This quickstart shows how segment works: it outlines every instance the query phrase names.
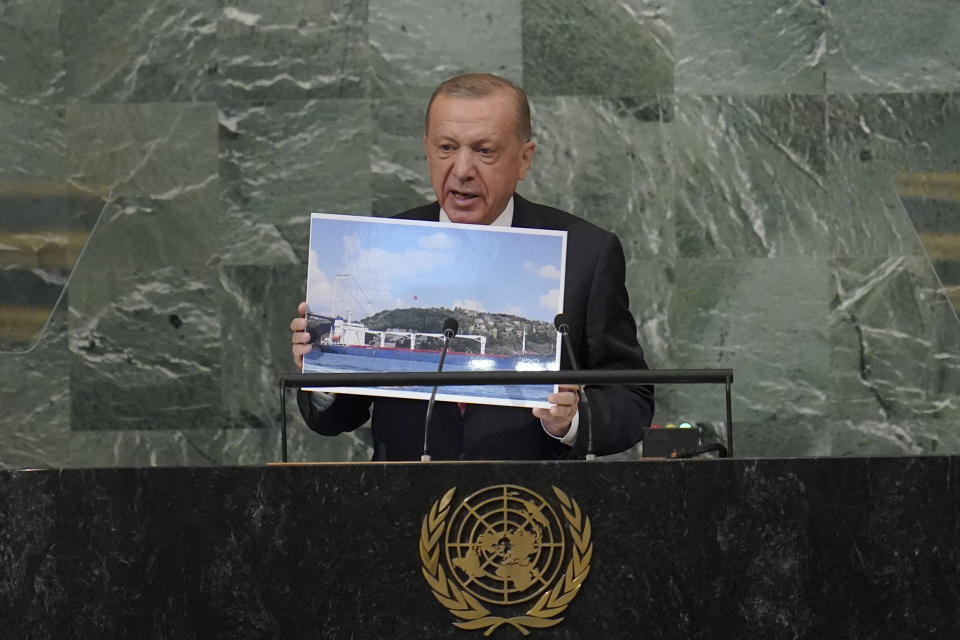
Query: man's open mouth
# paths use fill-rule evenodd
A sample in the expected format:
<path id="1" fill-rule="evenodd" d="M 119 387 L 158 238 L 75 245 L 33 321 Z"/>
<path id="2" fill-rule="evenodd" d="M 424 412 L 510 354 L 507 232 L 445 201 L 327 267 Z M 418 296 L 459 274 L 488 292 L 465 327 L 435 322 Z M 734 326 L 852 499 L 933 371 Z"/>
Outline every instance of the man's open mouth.
<path id="1" fill-rule="evenodd" d="M 457 191 L 451 190 L 450 192 L 454 197 L 457 201 L 464 202 L 469 201 L 477 197 L 477 194 Z"/>

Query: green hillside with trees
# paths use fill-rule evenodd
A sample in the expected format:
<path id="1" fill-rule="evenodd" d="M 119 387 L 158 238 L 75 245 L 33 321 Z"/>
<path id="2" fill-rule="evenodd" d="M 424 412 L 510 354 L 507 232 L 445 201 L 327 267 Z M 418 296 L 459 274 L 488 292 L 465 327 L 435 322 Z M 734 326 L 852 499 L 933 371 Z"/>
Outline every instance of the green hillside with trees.
<path id="1" fill-rule="evenodd" d="M 454 317 L 459 323 L 458 334 L 486 336 L 487 340 L 486 353 L 513 355 L 521 353 L 524 329 L 526 333 L 526 354 L 553 355 L 556 342 L 556 331 L 551 323 L 531 320 L 507 314 L 481 312 L 458 307 L 454 309 L 435 308 L 405 308 L 382 311 L 361 320 L 368 328 L 381 331 L 400 330 L 439 333 L 447 317 Z M 478 353 L 481 345 L 475 340 L 454 338 L 450 349 L 460 352 Z M 442 343 L 441 339 L 419 338 L 416 348 L 438 349 Z M 396 346 L 410 346 L 407 337 L 396 340 Z"/>

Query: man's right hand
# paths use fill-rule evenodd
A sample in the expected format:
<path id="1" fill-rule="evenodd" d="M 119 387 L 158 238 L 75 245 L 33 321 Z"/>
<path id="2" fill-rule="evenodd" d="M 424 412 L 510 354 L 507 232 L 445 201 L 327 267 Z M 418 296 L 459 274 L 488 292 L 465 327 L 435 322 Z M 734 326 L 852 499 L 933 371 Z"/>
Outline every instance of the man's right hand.
<path id="1" fill-rule="evenodd" d="M 298 307 L 298 312 L 299 316 L 293 319 L 290 324 L 290 328 L 292 332 L 292 351 L 293 359 L 299 371 L 302 370 L 304 355 L 312 350 L 312 346 L 310 343 L 311 339 L 310 335 L 307 331 L 307 325 L 306 314 L 308 309 L 306 302 L 301 302 Z"/>

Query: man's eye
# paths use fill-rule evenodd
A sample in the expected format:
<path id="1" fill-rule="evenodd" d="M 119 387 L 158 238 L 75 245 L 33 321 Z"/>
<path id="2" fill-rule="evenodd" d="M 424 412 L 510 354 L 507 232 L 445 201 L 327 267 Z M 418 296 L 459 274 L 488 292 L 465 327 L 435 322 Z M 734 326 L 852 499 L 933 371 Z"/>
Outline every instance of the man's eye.
<path id="1" fill-rule="evenodd" d="M 493 151 L 493 150 L 488 147 L 482 147 L 478 149 L 478 153 L 485 156 L 492 155 Z"/>
<path id="2" fill-rule="evenodd" d="M 453 150 L 453 146 L 449 144 L 443 144 L 439 145 L 439 150 L 443 152 L 449 152 Z"/>

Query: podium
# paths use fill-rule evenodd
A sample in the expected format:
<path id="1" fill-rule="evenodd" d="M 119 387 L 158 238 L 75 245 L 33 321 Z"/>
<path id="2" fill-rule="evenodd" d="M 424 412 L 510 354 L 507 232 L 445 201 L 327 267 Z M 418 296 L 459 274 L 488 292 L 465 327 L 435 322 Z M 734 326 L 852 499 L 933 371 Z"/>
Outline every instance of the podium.
<path id="1" fill-rule="evenodd" d="M 286 395 L 288 388 L 299 389 L 314 387 L 368 387 L 387 386 L 396 387 L 426 385 L 448 386 L 453 385 L 485 385 L 570 384 L 599 386 L 608 385 L 678 384 L 716 384 L 725 386 L 726 454 L 733 457 L 733 427 L 731 401 L 733 369 L 674 369 L 668 370 L 630 369 L 626 370 L 573 370 L 528 372 L 510 371 L 492 371 L 342 373 L 319 373 L 282 376 L 279 381 L 280 399 L 281 461 L 288 462 Z M 592 459 L 592 436 L 588 433 L 587 459 Z"/>
<path id="2" fill-rule="evenodd" d="M 476 599 L 490 614 L 472 618 L 522 618 L 549 589 L 563 599 L 563 609 L 540 619 L 559 622 L 543 628 L 522 624 L 532 638 L 954 638 L 960 622 L 960 457 L 513 463 L 363 463 L 224 468 L 61 470 L 0 473 L 0 638 L 361 639 L 484 638 L 489 621 L 467 630 L 454 625 L 468 621 L 437 597 L 437 581 L 467 596 L 484 562 L 494 575 L 502 565 L 508 587 L 542 578 L 545 588 L 518 606 L 501 607 L 490 601 L 496 585 Z M 483 495 L 510 502 L 512 537 L 484 509 Z M 501 623 L 487 638 L 524 638 L 515 624 Z M 564 580 L 572 565 L 574 573 L 588 572 L 572 595 Z M 565 549 L 557 545 L 553 517 L 559 521 Z M 435 552 L 444 571 L 425 567 Z M 539 541 L 522 537 L 540 527 Z"/>

